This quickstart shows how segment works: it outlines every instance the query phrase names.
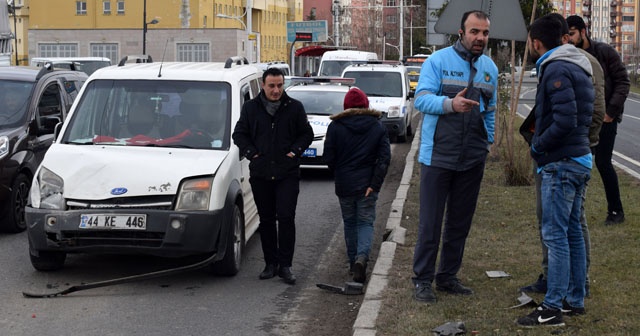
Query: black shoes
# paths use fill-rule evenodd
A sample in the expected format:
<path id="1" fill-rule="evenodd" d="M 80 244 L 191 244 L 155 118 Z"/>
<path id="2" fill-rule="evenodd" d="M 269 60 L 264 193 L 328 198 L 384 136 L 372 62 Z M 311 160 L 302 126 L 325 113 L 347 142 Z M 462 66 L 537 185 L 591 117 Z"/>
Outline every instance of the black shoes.
<path id="1" fill-rule="evenodd" d="M 608 213 L 608 214 L 604 224 L 607 225 L 614 225 L 623 223 L 625 220 L 625 216 L 623 211 L 612 211 Z"/>
<path id="2" fill-rule="evenodd" d="M 582 315 L 586 314 L 586 311 L 584 307 L 574 307 L 570 305 L 567 301 L 563 299 L 562 304 L 561 313 L 565 315 L 570 316 Z"/>
<path id="3" fill-rule="evenodd" d="M 540 274 L 536 282 L 527 286 L 520 288 L 521 293 L 522 292 L 529 293 L 535 293 L 546 294 L 547 288 L 547 282 L 543 274 Z"/>
<path id="4" fill-rule="evenodd" d="M 428 303 L 432 303 L 436 302 L 436 297 L 432 289 L 431 283 L 420 283 L 415 285 L 414 295 L 414 299 L 417 301 Z"/>
<path id="5" fill-rule="evenodd" d="M 367 262 L 365 257 L 363 256 L 359 256 L 356 260 L 353 266 L 353 281 L 356 282 L 360 283 L 364 283 L 366 279 L 366 274 Z"/>
<path id="6" fill-rule="evenodd" d="M 560 309 L 554 309 L 541 304 L 533 312 L 526 316 L 522 317 L 517 320 L 517 324 L 524 327 L 547 326 L 559 327 L 565 325 L 562 318 L 562 313 Z"/>
<path id="7" fill-rule="evenodd" d="M 443 283 L 437 283 L 436 288 L 437 290 L 446 292 L 451 294 L 462 295 L 471 295 L 475 292 L 471 289 L 462 285 L 458 279 L 454 279 Z"/>
<path id="8" fill-rule="evenodd" d="M 282 278 L 285 283 L 293 285 L 296 281 L 296 277 L 292 274 L 291 269 L 290 267 L 280 267 L 279 271 L 278 272 L 279 277 Z"/>
<path id="9" fill-rule="evenodd" d="M 267 264 L 262 272 L 260 273 L 259 278 L 261 280 L 273 278 L 276 275 L 277 265 L 271 264 Z"/>

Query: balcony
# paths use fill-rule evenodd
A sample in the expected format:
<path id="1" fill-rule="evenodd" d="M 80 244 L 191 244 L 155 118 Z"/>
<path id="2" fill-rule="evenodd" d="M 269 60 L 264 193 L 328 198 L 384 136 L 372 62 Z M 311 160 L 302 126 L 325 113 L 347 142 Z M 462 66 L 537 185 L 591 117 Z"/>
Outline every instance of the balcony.
<path id="1" fill-rule="evenodd" d="M 582 14 L 584 16 L 590 17 L 591 15 L 591 10 L 585 9 L 583 9 Z"/>
<path id="2" fill-rule="evenodd" d="M 615 20 L 611 20 L 610 23 L 610 25 L 608 25 L 612 28 L 615 28 L 616 26 L 616 22 Z"/>
<path id="3" fill-rule="evenodd" d="M 589 0 L 584 0 L 582 3 L 583 6 L 586 7 L 590 6 L 591 5 L 591 1 Z"/>
<path id="4" fill-rule="evenodd" d="M 618 4 L 617 1 L 613 0 L 615 1 L 611 1 L 610 6 L 611 8 L 615 8 Z"/>
<path id="5" fill-rule="evenodd" d="M 614 38 L 618 35 L 617 34 L 616 32 L 612 30 L 611 32 L 610 30 L 610 38 Z"/>

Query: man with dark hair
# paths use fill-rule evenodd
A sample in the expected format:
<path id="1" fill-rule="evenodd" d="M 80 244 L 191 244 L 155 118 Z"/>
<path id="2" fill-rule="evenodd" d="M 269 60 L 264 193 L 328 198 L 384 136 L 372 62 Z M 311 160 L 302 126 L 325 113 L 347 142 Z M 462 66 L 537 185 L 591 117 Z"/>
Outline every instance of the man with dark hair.
<path id="1" fill-rule="evenodd" d="M 617 174 L 611 162 L 617 131 L 617 125 L 622 119 L 624 104 L 629 92 L 630 84 L 627 72 L 617 51 L 605 43 L 593 41 L 587 35 L 586 26 L 582 18 L 574 15 L 567 18 L 569 29 L 570 42 L 577 47 L 585 50 L 597 58 L 604 72 L 605 82 L 605 90 L 606 112 L 599 136 L 600 138 L 599 144 L 595 147 L 595 162 L 602 179 L 608 205 L 608 212 L 605 222 L 607 226 L 624 222 L 625 218 L 621 200 Z"/>
<path id="2" fill-rule="evenodd" d="M 295 241 L 295 214 L 299 190 L 300 170 L 300 156 L 311 143 L 314 135 L 302 103 L 289 97 L 284 91 L 284 75 L 279 68 L 269 68 L 262 75 L 262 89 L 259 96 L 244 103 L 240 117 L 234 129 L 233 140 L 245 157 L 250 160 L 250 183 L 260 219 L 259 230 L 266 266 L 258 278 L 263 279 L 273 278 L 276 274 L 289 284 L 294 284 L 296 279 L 291 270 Z"/>
<path id="3" fill-rule="evenodd" d="M 460 38 L 453 46 L 436 51 L 423 64 L 415 94 L 415 106 L 423 115 L 419 161 L 421 165 L 419 231 L 414 253 L 413 270 L 415 275 L 412 280 L 415 286 L 414 299 L 421 302 L 436 302 L 436 297 L 432 289 L 432 283 L 435 279 L 436 290 L 459 295 L 472 295 L 473 290 L 461 284 L 457 274 L 461 267 L 465 244 L 471 226 L 483 175 L 486 157 L 494 138 L 494 128 L 498 72 L 495 63 L 483 53 L 488 41 L 490 23 L 487 14 L 476 10 L 464 14 L 461 21 Z M 435 265 L 442 238 L 440 261 L 437 272 Z"/>
<path id="4" fill-rule="evenodd" d="M 577 50 L 587 57 L 591 65 L 593 74 L 592 81 L 595 91 L 595 96 L 592 120 L 589 131 L 589 140 L 592 153 L 599 140 L 599 134 L 605 112 L 604 75 L 602 68 L 597 59 L 586 51 L 578 48 Z M 540 238 L 542 249 L 542 272 L 534 283 L 520 288 L 521 292 L 546 293 L 547 288 L 548 252 L 542 240 L 541 229 L 541 202 L 540 195 L 541 179 L 540 175 L 535 173 L 536 199 L 536 212 L 540 234 Z M 586 186 L 583 195 L 581 213 L 580 219 L 585 243 L 586 260 L 587 264 L 586 295 L 589 296 L 589 278 L 588 274 L 590 263 L 590 238 L 584 206 L 586 198 Z M 520 131 L 523 135 L 529 144 L 532 136 L 531 127 L 535 121 L 534 117 L 535 113 L 535 106 L 521 126 Z M 550 13 L 549 17 L 557 19 L 560 23 L 562 27 L 562 43 L 565 44 L 569 42 L 569 29 L 564 17 L 557 13 Z M 534 169 L 538 168 L 534 163 Z"/>
<path id="5" fill-rule="evenodd" d="M 586 267 L 585 246 L 580 221 L 583 191 L 590 176 L 592 161 L 588 135 L 593 112 L 594 90 L 591 78 L 592 69 L 588 59 L 573 46 L 562 42 L 562 24 L 557 18 L 547 15 L 537 20 L 531 25 L 529 35 L 530 54 L 538 69 L 539 79 L 536 93 L 535 126 L 530 149 L 531 155 L 536 162 L 541 179 L 542 240 L 548 249 L 548 272 L 547 289 L 544 300 L 532 313 L 517 320 L 518 325 L 529 327 L 541 325 L 548 326 L 563 326 L 562 309 L 570 315 L 585 314 L 584 304 Z"/>

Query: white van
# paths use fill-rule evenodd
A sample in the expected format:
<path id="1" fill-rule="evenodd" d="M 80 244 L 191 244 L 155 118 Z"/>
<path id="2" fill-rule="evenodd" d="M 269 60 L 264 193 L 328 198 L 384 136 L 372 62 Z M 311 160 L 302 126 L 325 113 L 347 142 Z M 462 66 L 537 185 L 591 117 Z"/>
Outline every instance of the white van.
<path id="1" fill-rule="evenodd" d="M 234 275 L 239 271 L 245 242 L 257 229 L 259 221 L 249 182 L 249 163 L 232 141 L 231 134 L 244 102 L 259 95 L 261 71 L 241 57 L 232 57 L 225 62 L 211 63 L 181 62 L 147 63 L 121 63 L 94 73 L 84 85 L 57 137 L 35 174 L 30 192 L 30 205 L 25 209 L 31 262 L 36 271 L 49 271 L 63 268 L 67 253 L 143 254 L 170 257 L 206 254 L 216 254 L 208 269 L 217 274 Z"/>
<path id="2" fill-rule="evenodd" d="M 100 57 L 33 57 L 30 62 L 30 66 L 42 67 L 47 62 L 53 63 L 55 68 L 62 68 L 84 72 L 89 76 L 98 69 L 112 65 L 110 58 Z"/>
<path id="3" fill-rule="evenodd" d="M 283 72 L 284 76 L 289 76 L 291 75 L 289 66 L 286 62 L 282 61 L 277 61 L 273 62 L 259 63 L 254 64 L 261 70 L 264 71 L 268 69 L 269 68 L 277 68 L 281 70 Z"/>
<path id="4" fill-rule="evenodd" d="M 328 51 L 323 54 L 318 71 L 318 76 L 325 76 L 340 77 L 344 69 L 351 64 L 357 64 L 366 63 L 369 61 L 379 60 L 377 54 L 373 52 L 360 51 L 354 50 L 336 50 L 334 51 Z"/>

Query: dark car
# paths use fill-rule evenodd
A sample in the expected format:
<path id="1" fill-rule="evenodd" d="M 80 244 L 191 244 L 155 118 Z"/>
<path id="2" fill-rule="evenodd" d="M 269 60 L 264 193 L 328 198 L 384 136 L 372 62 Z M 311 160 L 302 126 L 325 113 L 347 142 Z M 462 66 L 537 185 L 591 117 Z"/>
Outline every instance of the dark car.
<path id="1" fill-rule="evenodd" d="M 41 68 L 18 66 L 0 67 L 0 139 L 0 232 L 19 232 L 26 229 L 24 210 L 33 176 L 45 153 L 54 140 L 54 129 L 57 124 L 64 120 L 79 90 L 88 77 L 84 72 L 55 69 L 49 64 Z"/>

